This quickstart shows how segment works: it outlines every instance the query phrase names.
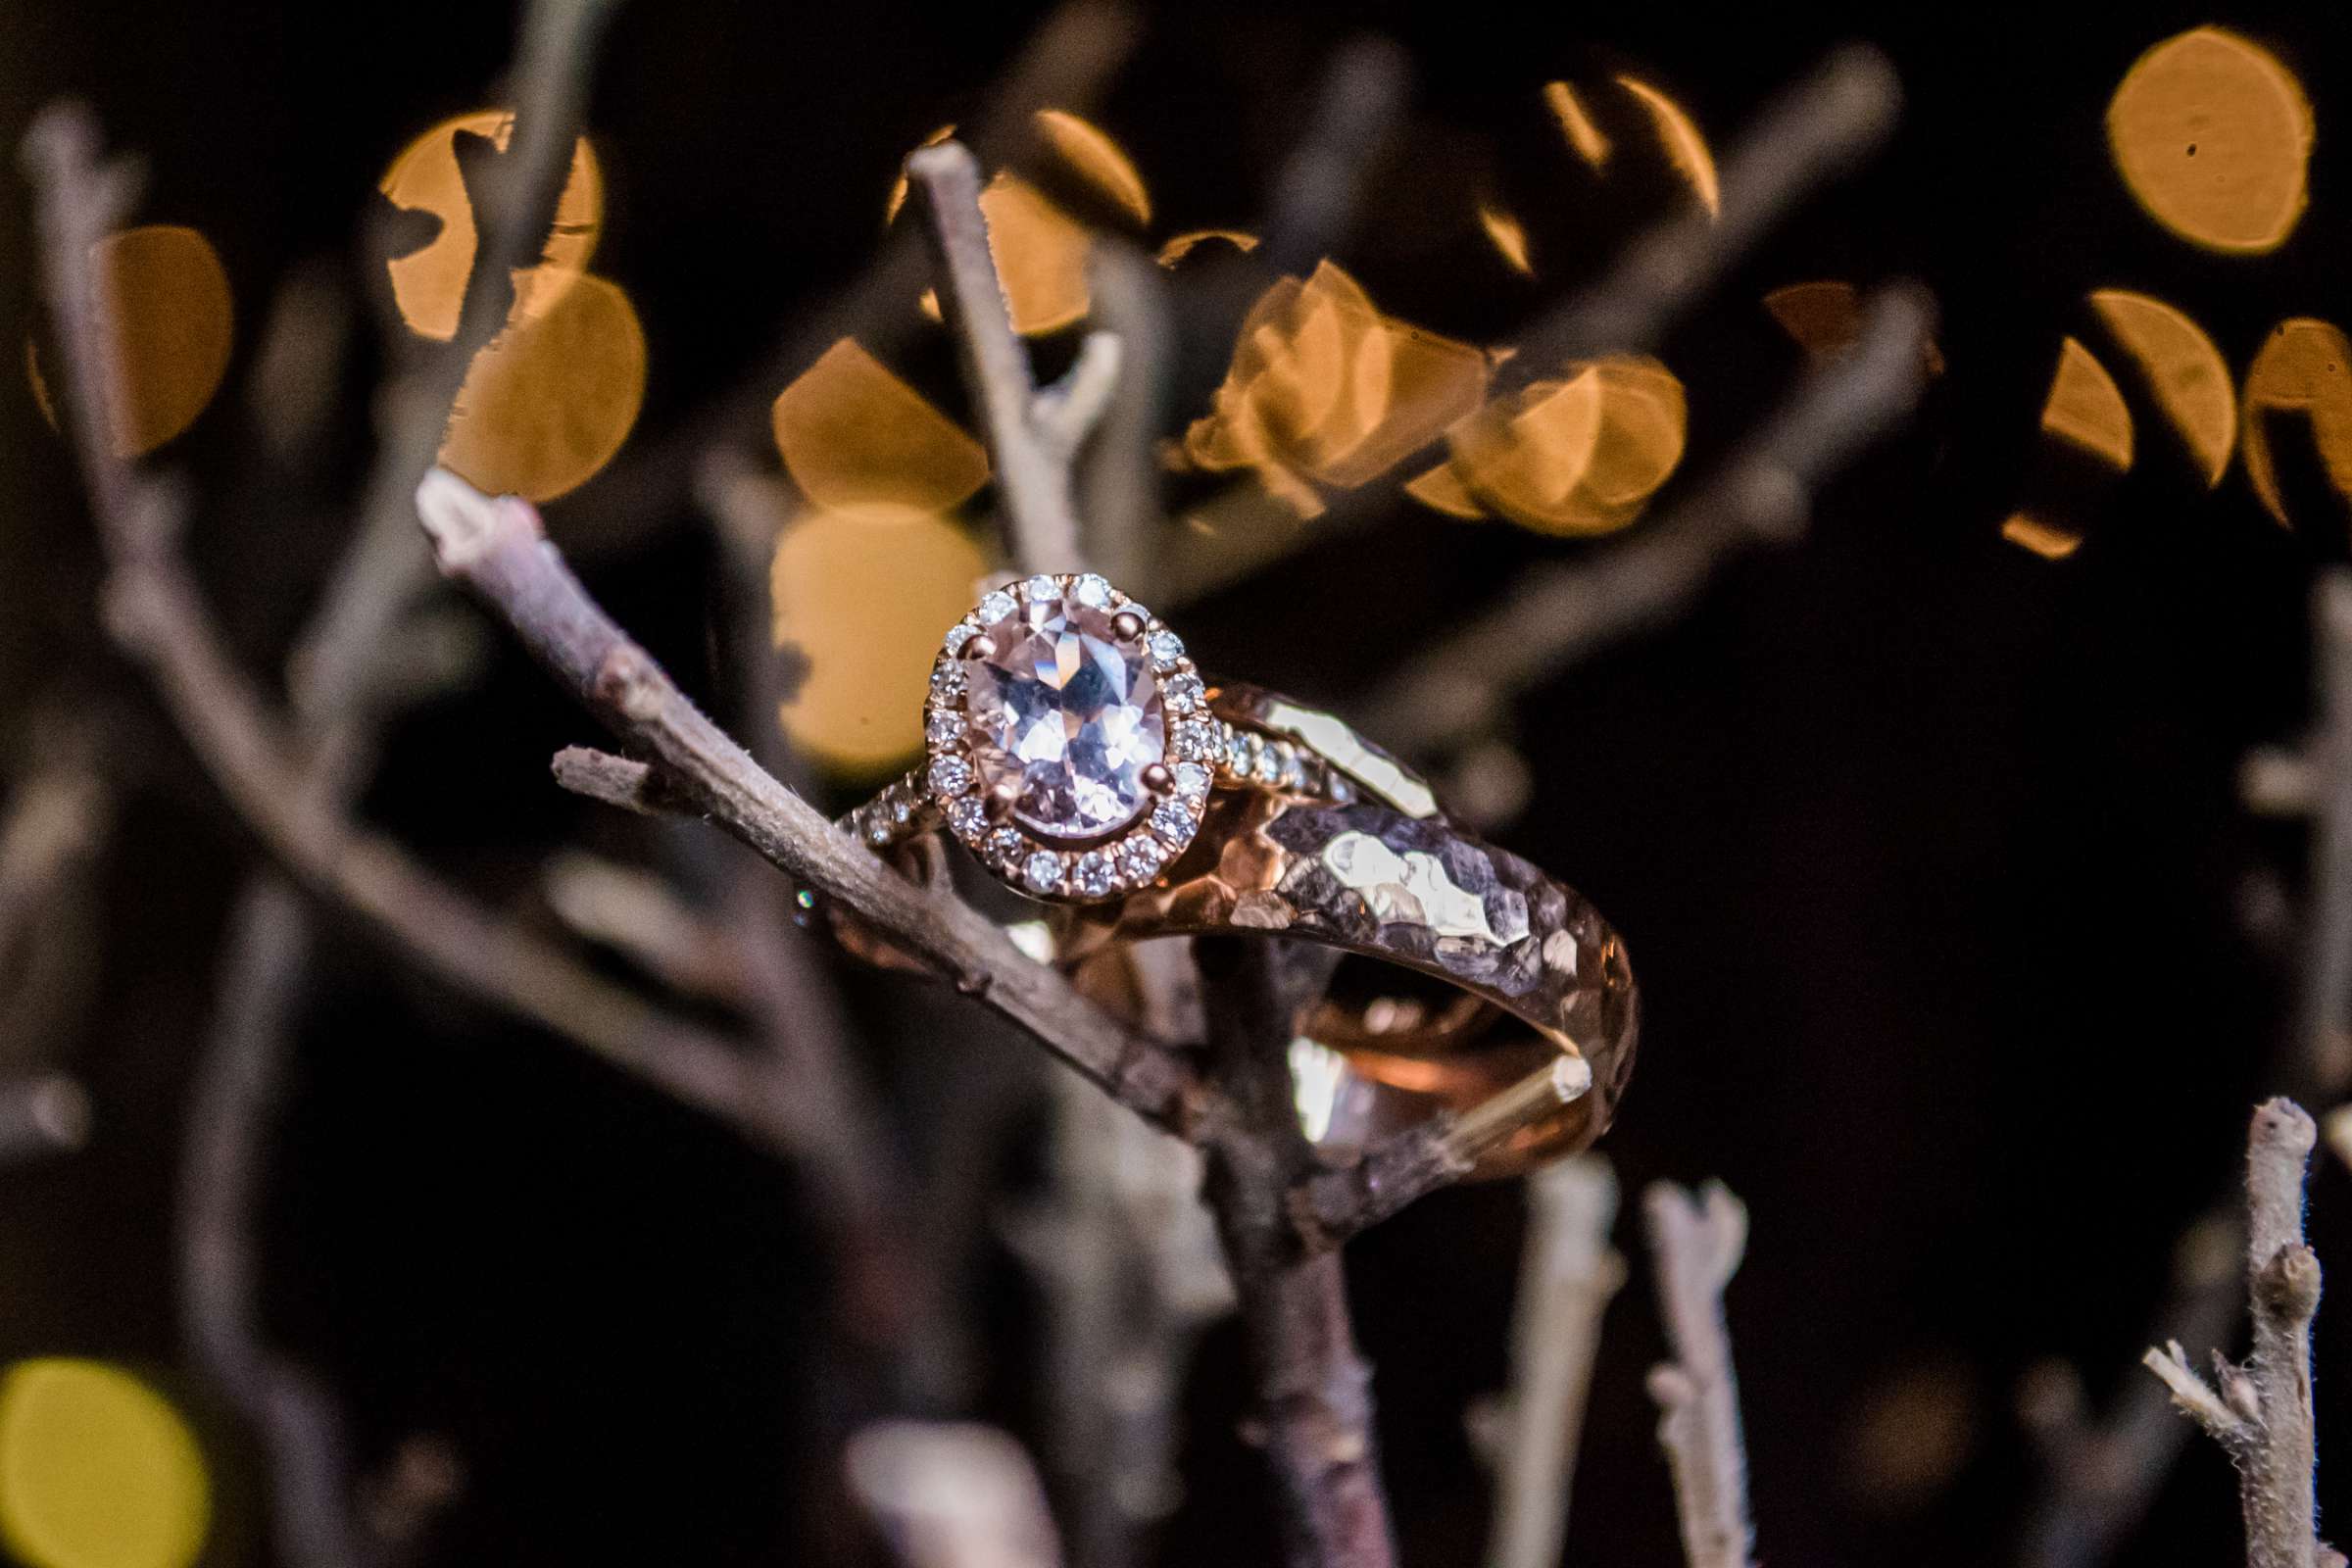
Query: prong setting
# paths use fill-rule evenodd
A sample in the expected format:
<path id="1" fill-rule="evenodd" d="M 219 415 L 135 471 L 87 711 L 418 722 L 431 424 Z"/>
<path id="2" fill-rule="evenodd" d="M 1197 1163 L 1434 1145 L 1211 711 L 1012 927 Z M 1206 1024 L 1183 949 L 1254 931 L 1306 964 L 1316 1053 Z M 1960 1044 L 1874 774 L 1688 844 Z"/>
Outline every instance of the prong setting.
<path id="1" fill-rule="evenodd" d="M 921 786 L 954 834 L 995 875 L 1025 897 L 1086 904 L 1113 899 L 1152 883 L 1189 848 L 1206 811 L 1210 766 L 1224 751 L 1223 726 L 1206 712 L 1203 683 L 1178 637 L 1143 607 L 1097 575 L 1087 574 L 1035 575 L 995 589 L 944 638 L 935 662 L 924 726 L 928 756 Z M 974 743 L 987 740 L 973 710 L 973 673 L 1013 646 L 1002 641 L 1003 623 L 1048 601 L 1066 601 L 1091 612 L 1108 612 L 1107 624 L 1135 675 L 1137 700 L 1155 705 L 1165 737 L 1161 756 L 1127 777 L 1141 783 L 1141 799 L 1127 818 L 1108 831 L 1084 837 L 1060 837 L 1045 831 L 1019 809 L 1023 786 L 1008 777 L 989 783 L 989 770 L 974 758 Z"/>

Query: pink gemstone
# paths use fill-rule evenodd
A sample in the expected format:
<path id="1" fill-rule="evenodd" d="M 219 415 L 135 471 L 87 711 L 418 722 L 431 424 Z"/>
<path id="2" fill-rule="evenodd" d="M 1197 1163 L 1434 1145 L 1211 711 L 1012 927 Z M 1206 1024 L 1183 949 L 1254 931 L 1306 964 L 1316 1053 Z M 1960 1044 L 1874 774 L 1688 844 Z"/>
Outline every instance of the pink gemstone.
<path id="1" fill-rule="evenodd" d="M 1102 836 L 1129 824 L 1152 803 L 1142 772 L 1165 760 L 1167 735 L 1162 697 L 1142 638 L 1122 639 L 1112 626 L 1113 611 L 1055 597 L 1032 599 L 981 627 L 996 650 L 990 659 L 959 659 L 967 682 L 966 734 L 983 792 L 1011 784 L 1013 818 L 1039 835 L 1074 841 Z"/>

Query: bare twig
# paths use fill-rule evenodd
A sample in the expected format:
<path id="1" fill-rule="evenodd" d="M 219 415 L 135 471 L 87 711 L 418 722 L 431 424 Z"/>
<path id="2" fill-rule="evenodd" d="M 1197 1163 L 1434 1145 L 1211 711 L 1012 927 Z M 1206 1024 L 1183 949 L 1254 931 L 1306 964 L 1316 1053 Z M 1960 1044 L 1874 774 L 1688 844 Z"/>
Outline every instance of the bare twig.
<path id="1" fill-rule="evenodd" d="M 612 729 L 658 763 L 695 807 L 787 873 L 841 902 L 889 940 L 1027 1031 L 1132 1109 L 1183 1134 L 1208 1109 L 1204 1087 L 1177 1052 L 1112 1020 L 1053 971 L 1023 956 L 1000 928 L 942 889 L 919 889 L 776 781 L 679 692 L 669 677 L 596 606 L 545 538 L 535 509 L 516 498 L 487 499 L 454 476 L 438 470 L 418 492 L 418 510 L 446 572 L 461 579 L 511 623 L 529 651 Z"/>
<path id="2" fill-rule="evenodd" d="M 559 919 L 579 936 L 619 953 L 678 994 L 740 1008 L 748 1004 L 748 981 L 731 931 L 708 914 L 687 905 L 662 876 L 575 850 L 559 854 L 543 870 L 542 881 L 548 903 Z"/>
<path id="3" fill-rule="evenodd" d="M 616 0 L 536 0 L 526 8 L 514 67 L 514 122 L 507 151 L 488 160 L 469 190 L 479 239 L 453 338 L 419 354 L 414 368 L 394 379 L 383 395 L 384 440 L 367 490 L 358 534 L 290 662 L 295 713 L 307 722 L 329 722 L 367 683 L 367 671 L 413 596 L 432 583 L 429 563 L 413 535 L 411 497 L 443 444 L 450 414 L 477 353 L 505 327 L 514 300 L 514 275 L 540 261 L 581 132 L 594 52 Z"/>
<path id="4" fill-rule="evenodd" d="M 1724 164 L 1719 218 L 1694 210 L 1670 218 L 1637 241 L 1603 279 L 1541 314 L 1518 336 L 1519 351 L 1497 373 L 1494 388 L 1498 395 L 1558 372 L 1567 362 L 1598 354 L 1648 352 L 1686 312 L 1807 194 L 1868 155 L 1886 136 L 1899 109 L 1899 85 L 1885 56 L 1865 46 L 1845 46 L 1745 127 Z M 1327 511 L 1307 526 L 1288 507 L 1263 501 L 1255 483 L 1236 487 L 1234 504 L 1251 514 L 1191 538 L 1188 550 L 1170 552 L 1159 598 L 1172 605 L 1190 601 L 1247 574 L 1303 544 L 1389 514 L 1396 501 L 1396 483 L 1386 479 L 1335 498 Z M 1416 474 L 1447 455 L 1442 437 L 1390 468 L 1396 479 Z"/>
<path id="5" fill-rule="evenodd" d="M 1142 1531 L 1173 1509 L 1180 1495 L 1176 1467 L 1182 1385 L 1194 1343 L 1205 1325 L 1231 1308 L 1234 1296 L 1208 1216 L 1199 1201 L 1201 1165 L 1197 1152 L 1135 1120 L 1069 1074 L 1054 1080 L 1050 1169 L 1044 1194 L 1005 1216 L 1005 1237 L 1041 1285 L 1048 1312 L 1048 1460 L 1066 1488 L 1063 1513 L 1074 1568 L 1112 1568 L 1138 1560 Z"/>
<path id="6" fill-rule="evenodd" d="M 2337 566 L 2326 571 L 2312 593 L 2315 678 L 2321 709 L 2318 726 L 2306 750 L 2306 765 L 2316 784 L 2312 797 L 2311 903 L 2305 918 L 2305 947 L 2295 1021 L 2302 1078 L 2331 1099 L 2352 1072 L 2352 570 Z"/>
<path id="7" fill-rule="evenodd" d="M 354 1568 L 371 1555 L 352 1521 L 347 1442 L 335 1403 L 309 1374 L 266 1346 L 260 1323 L 257 1206 L 289 1056 L 310 932 L 310 919 L 293 888 L 267 874 L 250 881 L 235 910 L 213 1029 L 192 1086 L 179 1193 L 179 1292 L 191 1358 L 257 1431 L 270 1455 L 274 1541 L 289 1560 L 303 1568 Z"/>
<path id="8" fill-rule="evenodd" d="M 791 324 L 771 354 L 738 386 L 678 421 L 672 431 L 629 454 L 564 505 L 558 515 L 567 547 L 583 555 L 639 535 L 686 491 L 711 447 L 761 441 L 771 403 L 780 390 L 843 336 L 854 336 L 883 359 L 929 328 L 911 305 L 926 285 L 932 265 L 925 239 L 902 222 L 858 278 Z M 990 95 L 989 107 L 963 138 L 989 168 L 1021 161 L 1034 138 L 1033 116 L 1044 107 L 1086 113 L 1124 64 L 1142 34 L 1142 15 L 1123 0 L 1064 0 L 1039 25 Z"/>
<path id="9" fill-rule="evenodd" d="M 642 761 L 590 748 L 577 746 L 561 749 L 551 760 L 551 771 L 556 783 L 566 791 L 640 814 L 655 815 L 694 811 L 693 804 L 671 787 L 665 776 Z"/>
<path id="10" fill-rule="evenodd" d="M 2303 952 L 2282 1056 L 2283 1080 L 2292 1091 L 2333 1100 L 2352 1071 L 2352 572 L 2338 566 L 2323 572 L 2311 596 L 2314 671 L 2320 710 L 2312 736 L 2298 752 L 2257 752 L 2240 774 L 2249 808 L 2310 815 L 2310 884 Z M 2185 1442 L 2186 1432 L 2152 1386 L 2132 1378 L 2103 1420 L 2060 1433 L 2044 1493 L 2030 1517 L 2025 1559 L 2034 1568 L 2075 1568 L 2103 1561 L 2146 1508 Z M 2227 1272 L 2184 1261 L 2151 1337 L 2161 1344 L 2220 1345 L 2235 1332 L 2244 1304 Z M 2234 1198 L 2225 1196 L 2190 1225 L 2175 1254 L 2184 1260 L 2252 1244 Z M 2230 1246 L 2205 1246 L 2204 1236 L 2228 1238 Z"/>
<path id="11" fill-rule="evenodd" d="M 1497 1476 L 1494 1525 L 1488 1551 L 1488 1568 L 1556 1568 L 1566 1531 L 1569 1497 L 1603 1316 L 1628 1273 L 1624 1260 L 1608 1244 L 1617 1206 L 1617 1183 L 1606 1159 L 1588 1154 L 1549 1166 L 1529 1179 L 1530 1215 L 1512 1332 L 1510 1388 L 1490 1425 L 1490 1454 Z"/>
<path id="12" fill-rule="evenodd" d="M 1752 1537 L 1747 1498 L 1746 1461 L 1722 1295 L 1744 1250 L 1748 1222 L 1743 1204 L 1718 1182 L 1693 1194 L 1661 1181 L 1646 1189 L 1643 1207 L 1662 1318 L 1675 1359 L 1652 1368 L 1647 1387 L 1661 1413 L 1657 1437 L 1669 1457 L 1688 1568 L 1750 1568 Z"/>
<path id="13" fill-rule="evenodd" d="M 942 307 L 977 401 L 1012 560 L 1022 572 L 1068 570 L 1078 565 L 1080 546 L 1070 469 L 1079 437 L 1100 412 L 1117 375 L 1116 338 L 1092 334 L 1064 388 L 1040 394 L 1024 349 L 1015 335 L 990 249 L 986 220 L 980 208 L 979 166 L 968 149 L 952 140 L 915 151 L 906 165 L 911 187 L 922 195 L 940 271 Z"/>
<path id="14" fill-rule="evenodd" d="M 2250 1124 L 2246 1172 L 2248 1301 L 2254 1329 L 2251 1355 L 2240 1365 L 2214 1351 L 2214 1382 L 2209 1385 L 2195 1372 L 2178 1341 L 2147 1351 L 2143 1362 L 2166 1384 L 2175 1402 L 2229 1453 L 2238 1470 L 2249 1568 L 2315 1568 L 2322 1548 L 2316 1534 L 2315 1452 L 2309 1341 L 2321 1292 L 2320 1261 L 2304 1241 L 2304 1176 L 2317 1135 L 2313 1120 L 2291 1101 L 2277 1098 L 2257 1107 Z"/>
<path id="15" fill-rule="evenodd" d="M 437 973 L 554 1031 L 770 1147 L 790 1148 L 796 1132 L 794 1109 L 728 1042 L 675 1018 L 487 914 L 382 838 L 352 825 L 317 788 L 319 775 L 228 656 L 176 549 L 179 497 L 115 457 L 104 435 L 116 366 L 105 303 L 86 272 L 88 249 L 128 208 L 131 181 L 123 166 L 95 164 L 96 131 L 83 111 L 66 106 L 45 112 L 26 139 L 27 161 L 38 177 L 47 285 L 66 354 L 73 435 L 110 566 L 107 607 L 109 629 L 125 652 L 147 665 L 177 723 L 229 800 L 285 867 L 310 889 L 354 911 Z"/>
<path id="16" fill-rule="evenodd" d="M 2028 1517 L 2020 1555 L 2027 1568 L 2080 1568 L 2109 1559 L 2132 1525 L 2142 1517 L 2192 1431 L 2180 1420 L 2164 1387 L 2136 1375 L 2128 1378 L 2105 1414 L 2094 1421 L 2083 1411 L 2080 1380 L 2070 1368 L 2052 1365 L 2034 1375 L 2021 1396 L 2024 1416 L 2042 1452 L 2048 1478 Z M 2172 1290 L 2156 1315 L 2160 1339 L 2215 1344 L 2232 1335 L 2242 1310 L 2238 1261 L 2244 1229 L 2234 1209 L 2209 1212 L 2190 1225 L 2175 1248 Z"/>
<path id="17" fill-rule="evenodd" d="M 1169 395 L 1177 347 L 1165 270 L 1132 242 L 1101 234 L 1093 242 L 1090 265 L 1092 319 L 1118 339 L 1122 371 L 1080 466 L 1075 486 L 1090 564 L 1116 583 L 1152 583 L 1166 523 L 1159 494 L 1164 478 L 1155 448 Z"/>
<path id="18" fill-rule="evenodd" d="M 1580 1057 L 1561 1055 L 1467 1111 L 1440 1113 L 1374 1146 L 1351 1166 L 1317 1172 L 1302 1181 L 1293 1199 L 1302 1248 L 1310 1252 L 1334 1247 L 1432 1192 L 1464 1179 L 1484 1156 L 1505 1146 L 1516 1134 L 1552 1116 L 1591 1090 L 1591 1065 Z"/>
<path id="19" fill-rule="evenodd" d="M 882 1528 L 904 1568 L 1056 1568 L 1061 1556 L 1044 1494 L 1027 1454 L 1013 1438 L 999 1429 L 983 1425 L 892 1421 L 875 1423 L 858 1432 L 848 1446 L 847 1465 L 850 1487 Z"/>
<path id="20" fill-rule="evenodd" d="M 1278 943 L 1230 937 L 1196 939 L 1215 1081 L 1237 1106 L 1223 1136 L 1210 1139 L 1206 1194 L 1217 1216 L 1250 1346 L 1264 1444 L 1277 1483 L 1288 1562 L 1295 1568 L 1389 1568 L 1396 1558 L 1374 1439 L 1370 1369 L 1356 1350 L 1338 1252 L 1299 1257 L 1285 1198 L 1314 1162 L 1298 1119 L 1287 1054 L 1295 1011 L 1280 980 Z"/>
<path id="21" fill-rule="evenodd" d="M 1280 168 L 1268 197 L 1261 245 L 1264 270 L 1274 273 L 1302 272 L 1345 241 L 1359 210 L 1362 189 L 1373 160 L 1406 106 L 1412 86 L 1411 62 L 1403 49 L 1388 38 L 1364 34 L 1342 45 L 1329 62 L 1303 133 Z"/>
<path id="22" fill-rule="evenodd" d="M 1380 689 L 1364 710 L 1364 729 L 1403 755 L 1430 755 L 1494 723 L 1504 702 L 1606 642 L 1657 624 L 1689 604 L 1723 561 L 1747 546 L 1798 537 L 1806 523 L 1812 492 L 1863 446 L 1898 421 L 1912 407 L 1922 375 L 1918 346 L 1930 326 L 1931 306 L 1919 290 L 1898 286 L 1880 291 L 1868 309 L 1861 340 L 1848 354 L 1809 371 L 1784 407 L 1700 487 L 1661 518 L 1589 562 L 1552 562 L 1528 569 L 1499 604 L 1434 645 Z"/>

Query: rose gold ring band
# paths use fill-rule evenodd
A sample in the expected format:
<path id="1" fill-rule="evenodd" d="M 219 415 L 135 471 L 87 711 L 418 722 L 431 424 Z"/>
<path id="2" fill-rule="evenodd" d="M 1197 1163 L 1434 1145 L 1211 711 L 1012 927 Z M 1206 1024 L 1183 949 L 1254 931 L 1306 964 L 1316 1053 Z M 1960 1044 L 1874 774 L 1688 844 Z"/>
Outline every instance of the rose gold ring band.
<path id="1" fill-rule="evenodd" d="M 1342 990 L 1298 1021 L 1293 1059 L 1302 1120 L 1319 1147 L 1339 1155 L 1442 1109 L 1464 1110 L 1565 1054 L 1590 1067 L 1590 1089 L 1481 1160 L 1476 1176 L 1503 1176 L 1585 1147 L 1606 1129 L 1631 1069 L 1638 1033 L 1638 996 L 1623 943 L 1584 898 L 1518 857 L 1480 841 L 1445 818 L 1426 783 L 1331 715 L 1250 686 L 1218 685 L 1207 696 L 1228 745 L 1196 838 L 1153 881 L 1103 903 L 1044 905 L 1044 919 L 1022 931 L 1093 998 L 1133 1020 L 1187 1028 L 1189 1001 L 1154 998 L 1149 943 L 1218 932 L 1304 941 L 1378 961 L 1377 973 L 1342 976 Z M 925 879 L 944 869 L 937 819 L 910 783 L 894 786 L 846 820 L 873 846 Z M 832 924 L 844 947 L 870 961 L 901 967 L 906 962 L 837 909 Z M 1440 981 L 1446 996 L 1382 984 L 1398 970 Z"/>

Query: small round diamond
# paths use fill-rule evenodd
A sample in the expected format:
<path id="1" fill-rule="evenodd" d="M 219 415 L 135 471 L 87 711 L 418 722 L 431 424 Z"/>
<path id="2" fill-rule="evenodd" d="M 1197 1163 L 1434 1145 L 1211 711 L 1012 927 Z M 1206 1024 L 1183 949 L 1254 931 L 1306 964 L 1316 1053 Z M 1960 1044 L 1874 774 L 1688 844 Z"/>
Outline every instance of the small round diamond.
<path id="1" fill-rule="evenodd" d="M 1157 875 L 1165 859 L 1165 852 L 1157 841 L 1147 835 L 1137 834 L 1119 844 L 1115 852 L 1119 870 L 1129 881 L 1139 884 L 1148 882 Z"/>
<path id="2" fill-rule="evenodd" d="M 946 814 L 951 827 L 959 838 L 968 842 L 978 837 L 987 824 L 985 805 L 975 797 L 966 796 L 952 801 L 947 808 Z"/>
<path id="3" fill-rule="evenodd" d="M 1081 605 L 1096 609 L 1107 608 L 1111 601 L 1112 591 L 1107 581 L 1098 574 L 1086 573 L 1077 577 L 1072 588 L 1072 595 Z"/>
<path id="4" fill-rule="evenodd" d="M 1169 676 L 1163 684 L 1165 699 L 1170 710 L 1189 713 L 1200 706 L 1204 697 L 1204 686 L 1198 674 L 1188 671 L 1180 671 Z"/>
<path id="5" fill-rule="evenodd" d="M 1280 756 L 1276 747 L 1260 747 L 1251 760 L 1250 773 L 1253 779 L 1262 784 L 1272 785 L 1277 782 L 1280 772 Z"/>
<path id="6" fill-rule="evenodd" d="M 1015 861 L 1027 843 L 1020 833 L 1009 827 L 999 827 L 988 836 L 985 847 L 987 854 L 996 860 L 1008 864 Z"/>
<path id="7" fill-rule="evenodd" d="M 972 768 L 964 759 L 951 754 L 934 758 L 930 765 L 928 776 L 930 788 L 934 794 L 942 798 L 950 798 L 962 795 L 969 789 L 973 781 Z"/>
<path id="8" fill-rule="evenodd" d="M 958 654 L 966 643 L 977 634 L 977 627 L 966 620 L 952 627 L 943 641 L 944 651 L 951 656 Z"/>
<path id="9" fill-rule="evenodd" d="M 1109 857 L 1099 851 L 1089 851 L 1078 858 L 1071 874 L 1071 885 L 1081 895 L 1097 899 L 1106 895 L 1113 889 L 1115 877 Z"/>
<path id="10" fill-rule="evenodd" d="M 1206 760 L 1216 758 L 1221 748 L 1221 739 L 1215 722 L 1196 718 L 1178 727 L 1175 738 L 1175 752 L 1182 760 Z"/>
<path id="11" fill-rule="evenodd" d="M 926 714 L 926 740 L 934 745 L 952 742 L 957 738 L 962 728 L 961 715 L 951 710 L 935 710 Z"/>
<path id="12" fill-rule="evenodd" d="M 894 795 L 889 802 L 889 815 L 893 826 L 904 827 L 911 822 L 913 815 L 913 803 L 902 795 Z"/>
<path id="13" fill-rule="evenodd" d="M 932 674 L 930 688 L 934 699 L 944 701 L 960 695 L 965 689 L 965 680 L 961 667 L 956 662 L 943 662 L 936 665 Z"/>
<path id="14" fill-rule="evenodd" d="M 1187 761 L 1178 763 L 1174 770 L 1175 787 L 1179 795 L 1191 798 L 1204 797 L 1209 791 L 1213 777 L 1208 768 L 1200 762 Z"/>
<path id="15" fill-rule="evenodd" d="M 868 843 L 877 848 L 885 846 L 890 842 L 892 835 L 889 823 L 879 815 L 868 819 L 865 826 L 864 835 Z"/>
<path id="16" fill-rule="evenodd" d="M 1286 748 L 1281 756 L 1276 787 L 1288 792 L 1298 793 L 1305 784 L 1305 768 L 1303 760 L 1296 748 Z"/>
<path id="17" fill-rule="evenodd" d="M 1150 634 L 1149 647 L 1153 659 L 1162 666 L 1171 665 L 1184 657 L 1184 645 L 1176 634 L 1164 628 Z"/>
<path id="18" fill-rule="evenodd" d="M 1045 894 L 1054 891 L 1060 886 L 1062 871 L 1061 858 L 1054 852 L 1040 849 L 1030 854 L 1022 865 L 1022 879 L 1034 891 Z"/>
<path id="19" fill-rule="evenodd" d="M 1042 574 L 1029 577 L 1021 585 L 1021 596 L 1033 605 L 1060 599 L 1063 595 L 1060 586 L 1054 577 Z"/>
<path id="20" fill-rule="evenodd" d="M 1152 829 L 1163 837 L 1178 842 L 1188 841 L 1194 830 L 1194 803 L 1181 798 L 1172 798 L 1161 801 L 1154 808 L 1150 819 Z"/>
<path id="21" fill-rule="evenodd" d="M 1013 613 L 1016 607 L 1012 596 L 1000 590 L 984 596 L 974 612 L 976 620 L 985 623 L 994 623 L 1004 619 Z"/>
<path id="22" fill-rule="evenodd" d="M 1236 730 L 1227 737 L 1224 745 L 1222 760 L 1230 771 L 1246 777 L 1250 771 L 1250 761 L 1258 742 L 1252 733 Z"/>

